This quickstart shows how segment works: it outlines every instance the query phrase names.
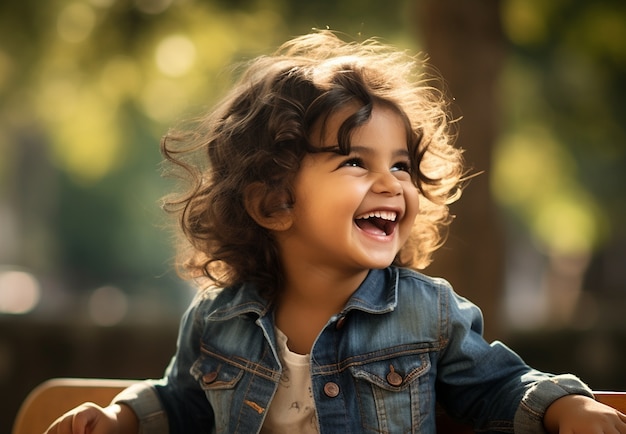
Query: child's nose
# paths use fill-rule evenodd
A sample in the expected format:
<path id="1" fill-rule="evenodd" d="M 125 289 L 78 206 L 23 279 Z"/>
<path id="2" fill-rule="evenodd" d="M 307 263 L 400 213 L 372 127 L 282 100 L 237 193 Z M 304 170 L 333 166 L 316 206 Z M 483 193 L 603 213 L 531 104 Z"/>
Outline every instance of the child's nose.
<path id="1" fill-rule="evenodd" d="M 392 172 L 387 171 L 385 172 L 376 173 L 376 179 L 372 187 L 372 191 L 379 194 L 386 194 L 392 196 L 398 195 L 402 193 L 402 185 L 396 176 L 394 176 Z"/>

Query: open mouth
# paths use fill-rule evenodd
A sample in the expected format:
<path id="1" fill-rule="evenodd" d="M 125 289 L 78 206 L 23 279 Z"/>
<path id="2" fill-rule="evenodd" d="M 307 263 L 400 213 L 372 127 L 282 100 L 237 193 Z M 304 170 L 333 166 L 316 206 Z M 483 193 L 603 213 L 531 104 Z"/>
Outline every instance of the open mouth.
<path id="1" fill-rule="evenodd" d="M 389 235 L 393 233 L 397 224 L 398 213 L 393 211 L 388 211 L 378 210 L 359 215 L 355 219 L 356 225 L 363 231 L 373 235 Z"/>

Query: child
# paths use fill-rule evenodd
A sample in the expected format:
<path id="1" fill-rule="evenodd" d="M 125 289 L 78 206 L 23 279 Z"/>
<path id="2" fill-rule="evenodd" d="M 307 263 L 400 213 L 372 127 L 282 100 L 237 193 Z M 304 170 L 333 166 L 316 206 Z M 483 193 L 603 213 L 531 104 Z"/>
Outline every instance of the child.
<path id="1" fill-rule="evenodd" d="M 461 152 L 453 146 L 445 102 L 418 69 L 419 62 L 378 42 L 344 43 L 330 31 L 321 31 L 286 42 L 275 55 L 255 59 L 223 101 L 188 134 L 170 134 L 161 142 L 165 157 L 192 182 L 180 196 L 167 198 L 166 208 L 177 213 L 189 248 L 182 250 L 182 269 L 192 278 L 213 287 L 201 290 L 182 319 L 177 350 L 163 380 L 142 382 L 121 393 L 110 407 L 84 405 L 59 418 L 47 433 L 366 433 L 435 432 L 435 403 L 440 403 L 452 416 L 471 423 L 482 432 L 626 433 L 626 416 L 591 399 L 591 391 L 573 375 L 550 375 L 531 369 L 502 343 L 487 344 L 482 337 L 482 317 L 477 307 L 454 293 L 446 281 L 425 276 L 412 269 L 426 266 L 450 220 L 447 205 L 458 197 L 463 170 Z"/>

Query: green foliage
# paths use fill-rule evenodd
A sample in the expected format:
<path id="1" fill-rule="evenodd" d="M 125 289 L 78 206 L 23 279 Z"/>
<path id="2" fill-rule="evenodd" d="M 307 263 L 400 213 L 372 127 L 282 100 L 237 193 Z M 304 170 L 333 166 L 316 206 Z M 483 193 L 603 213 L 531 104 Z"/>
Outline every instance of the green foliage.
<path id="1" fill-rule="evenodd" d="M 409 49 L 417 44 L 409 1 L 365 2 L 355 0 L 302 2 L 294 0 L 134 0 L 63 0 L 0 2 L 0 224 L 0 263 L 14 263 L 47 273 L 60 273 L 62 279 L 79 276 L 79 287 L 100 285 L 109 280 L 139 281 L 146 276 L 157 276 L 170 267 L 169 233 L 162 231 L 158 199 L 170 186 L 158 176 L 158 140 L 168 127 L 209 107 L 230 83 L 229 65 L 270 50 L 291 35 L 304 33 L 315 27 L 336 29 L 356 38 L 378 36 Z M 588 251 L 602 245 L 605 239 L 619 232 L 626 214 L 623 187 L 626 183 L 626 107 L 623 103 L 626 83 L 626 7 L 622 0 L 585 1 L 581 0 L 507 0 L 502 3 L 502 24 L 512 49 L 500 85 L 504 118 L 502 141 L 497 145 L 492 179 L 496 196 L 546 247 L 562 250 Z"/>
<path id="2" fill-rule="evenodd" d="M 159 276 L 171 267 L 172 250 L 168 232 L 161 227 L 164 219 L 157 202 L 170 186 L 159 177 L 159 137 L 176 122 L 205 110 L 230 83 L 229 65 L 269 51 L 291 35 L 305 33 L 313 27 L 334 27 L 355 37 L 383 35 L 388 39 L 403 34 L 404 1 L 374 2 L 367 7 L 356 1 L 301 2 L 280 0 L 239 1 L 147 0 L 124 1 L 108 0 L 27 0 L 0 3 L 0 155 L 0 211 L 7 209 L 7 224 L 0 227 L 0 263 L 13 263 L 41 273 L 56 275 L 66 284 L 87 290 L 106 283 L 122 284 L 130 291 L 147 278 Z"/>
<path id="3" fill-rule="evenodd" d="M 596 2 L 565 0 L 546 2 L 539 0 L 508 0 L 503 5 L 503 27 L 512 45 L 511 58 L 500 86 L 506 122 L 502 139 L 496 149 L 494 170 L 492 179 L 495 195 L 527 225 L 542 246 L 560 253 L 589 253 L 604 244 L 609 237 L 624 236 L 623 222 L 625 214 L 623 187 L 626 183 L 626 113 L 623 102 L 625 90 L 626 58 L 623 42 L 626 38 L 626 5 L 620 0 L 604 0 Z"/>

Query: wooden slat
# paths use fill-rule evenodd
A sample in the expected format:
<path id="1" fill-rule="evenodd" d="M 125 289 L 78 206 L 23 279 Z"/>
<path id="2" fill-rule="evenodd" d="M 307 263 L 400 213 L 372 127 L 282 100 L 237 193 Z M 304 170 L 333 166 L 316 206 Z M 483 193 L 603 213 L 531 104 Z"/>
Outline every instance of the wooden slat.
<path id="1" fill-rule="evenodd" d="M 597 400 L 616 409 L 625 414 L 626 414 L 626 392 L 597 391 L 595 391 L 594 394 Z"/>
<path id="2" fill-rule="evenodd" d="M 129 380 L 60 378 L 49 380 L 41 384 L 31 391 L 20 408 L 16 417 L 13 429 L 13 434 L 36 434 L 43 433 L 53 421 L 66 412 L 85 402 L 92 402 L 102 406 L 107 406 L 119 392 L 137 381 Z"/>
<path id="3" fill-rule="evenodd" d="M 20 408 L 13 429 L 13 434 L 26 434 L 43 433 L 48 426 L 61 415 L 84 402 L 92 402 L 102 406 L 108 405 L 115 396 L 122 390 L 139 380 L 91 379 L 67 378 L 60 378 L 46 381 L 34 389 L 27 397 Z M 626 414 L 626 392 L 598 391 L 594 393 L 598 401 L 615 408 Z M 473 432 L 470 428 L 462 426 L 446 417 L 444 413 L 438 411 L 438 434 L 469 434 Z"/>

